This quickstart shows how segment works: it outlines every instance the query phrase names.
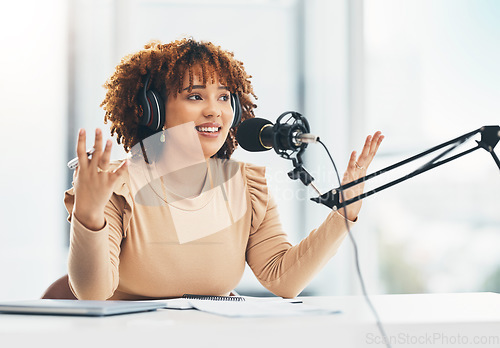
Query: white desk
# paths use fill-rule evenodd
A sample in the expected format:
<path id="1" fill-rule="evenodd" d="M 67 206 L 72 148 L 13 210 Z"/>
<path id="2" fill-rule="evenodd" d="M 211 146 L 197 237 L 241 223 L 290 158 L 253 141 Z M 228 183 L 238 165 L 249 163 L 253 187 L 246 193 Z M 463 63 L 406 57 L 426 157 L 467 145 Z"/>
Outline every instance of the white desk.
<path id="1" fill-rule="evenodd" d="M 85 347 L 89 348 L 106 347 L 176 347 L 384 347 L 371 313 L 362 297 L 302 297 L 305 303 L 342 310 L 342 314 L 334 315 L 273 318 L 226 318 L 192 310 L 166 310 L 102 318 L 47 316 L 32 316 L 0 314 L 0 347 Z M 490 293 L 465 293 L 461 294 L 384 295 L 371 297 L 394 347 L 500 347 L 500 294 Z"/>

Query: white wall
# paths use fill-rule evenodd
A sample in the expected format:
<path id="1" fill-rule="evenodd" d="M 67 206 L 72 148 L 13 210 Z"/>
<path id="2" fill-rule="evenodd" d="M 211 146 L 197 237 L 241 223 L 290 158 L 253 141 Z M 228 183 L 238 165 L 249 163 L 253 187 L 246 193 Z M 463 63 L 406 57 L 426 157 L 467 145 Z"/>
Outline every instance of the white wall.
<path id="1" fill-rule="evenodd" d="M 50 283 L 65 272 L 66 250 L 63 229 L 65 217 L 62 201 L 65 179 L 65 144 L 67 79 L 66 38 L 66 6 L 63 0 L 38 1 L 34 0 L 22 0 L 3 4 L 0 13 L 0 128 L 0 160 L 1 164 L 0 197 L 0 299 L 38 298 Z"/>

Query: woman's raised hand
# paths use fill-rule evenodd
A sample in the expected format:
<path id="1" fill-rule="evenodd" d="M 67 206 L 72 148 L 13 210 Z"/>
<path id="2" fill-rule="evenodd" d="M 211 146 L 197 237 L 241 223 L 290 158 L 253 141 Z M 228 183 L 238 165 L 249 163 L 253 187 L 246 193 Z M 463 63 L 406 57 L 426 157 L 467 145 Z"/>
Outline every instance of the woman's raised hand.
<path id="1" fill-rule="evenodd" d="M 86 150 L 86 137 L 85 130 L 81 129 L 78 136 L 77 147 L 77 154 L 79 164 L 74 173 L 74 188 L 75 200 L 73 214 L 84 226 L 91 230 L 99 230 L 103 228 L 105 224 L 104 209 L 112 194 L 114 185 L 117 180 L 125 171 L 128 165 L 127 159 L 116 169 L 109 171 L 110 165 L 110 157 L 112 144 L 111 139 L 107 141 L 103 151 L 103 144 L 102 133 L 100 129 L 96 129 L 95 136 L 94 152 L 91 159 L 88 158 Z"/>
<path id="2" fill-rule="evenodd" d="M 342 180 L 342 185 L 346 184 L 353 181 L 366 176 L 367 170 L 374 157 L 376 154 L 381 143 L 384 137 L 379 130 L 372 136 L 367 137 L 361 153 L 358 157 L 356 151 L 352 151 L 348 165 Z M 345 190 L 344 190 L 343 194 L 346 201 L 362 194 L 364 189 L 364 182 L 363 182 Z M 358 201 L 346 206 L 347 215 L 346 217 L 353 222 L 357 217 L 361 208 L 362 203 L 359 199 Z M 340 214 L 344 215 L 345 213 L 343 208 L 339 209 Z"/>

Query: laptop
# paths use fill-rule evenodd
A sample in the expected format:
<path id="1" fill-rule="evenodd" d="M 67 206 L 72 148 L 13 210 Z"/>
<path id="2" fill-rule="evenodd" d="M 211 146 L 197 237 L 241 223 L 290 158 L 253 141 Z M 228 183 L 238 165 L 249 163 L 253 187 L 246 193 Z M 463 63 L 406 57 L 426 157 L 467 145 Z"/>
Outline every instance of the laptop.
<path id="1" fill-rule="evenodd" d="M 108 301 L 86 300 L 67 300 L 41 299 L 39 300 L 32 300 L 16 301 L 0 302 L 0 314 L 18 314 L 41 315 L 58 315 L 81 316 L 95 316 L 99 317 L 140 312 L 151 311 L 161 308 L 165 308 L 165 303 L 159 302 L 133 301 Z"/>

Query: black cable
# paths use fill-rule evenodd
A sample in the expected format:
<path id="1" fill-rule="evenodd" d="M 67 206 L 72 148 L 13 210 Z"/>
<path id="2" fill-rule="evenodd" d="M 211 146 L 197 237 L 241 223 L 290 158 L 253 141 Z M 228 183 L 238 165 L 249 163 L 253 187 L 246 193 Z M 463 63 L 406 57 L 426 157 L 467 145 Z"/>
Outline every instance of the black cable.
<path id="1" fill-rule="evenodd" d="M 376 323 L 381 334 L 387 347 L 391 348 L 391 344 L 385 331 L 381 321 L 376 310 L 368 296 L 360 269 L 358 251 L 357 244 L 351 231 L 349 225 L 347 221 L 347 213 L 346 206 L 343 207 L 344 212 L 345 222 L 349 236 L 353 246 L 355 260 L 355 264 L 357 272 L 363 295 L 376 320 Z M 323 147 L 327 153 L 334 168 L 339 184 L 339 186 L 342 185 L 339 174 L 334 161 L 327 147 L 322 141 L 318 139 L 318 143 L 320 143 Z M 343 202 L 345 202 L 344 194 L 342 188 L 339 192 L 341 196 Z"/>

